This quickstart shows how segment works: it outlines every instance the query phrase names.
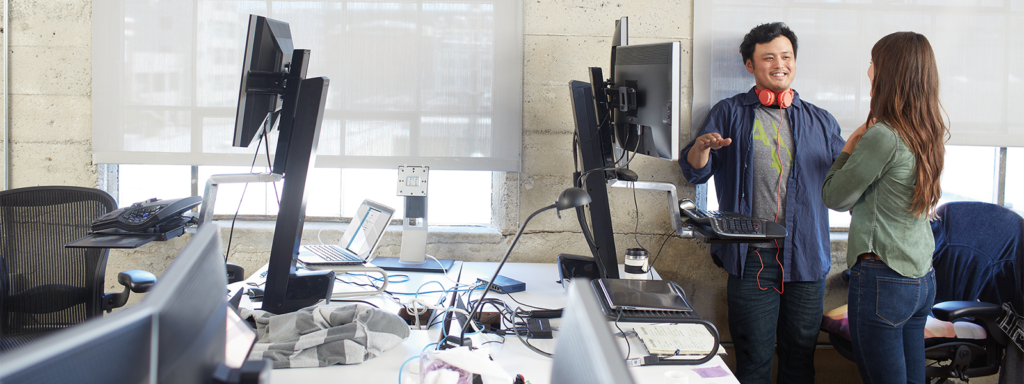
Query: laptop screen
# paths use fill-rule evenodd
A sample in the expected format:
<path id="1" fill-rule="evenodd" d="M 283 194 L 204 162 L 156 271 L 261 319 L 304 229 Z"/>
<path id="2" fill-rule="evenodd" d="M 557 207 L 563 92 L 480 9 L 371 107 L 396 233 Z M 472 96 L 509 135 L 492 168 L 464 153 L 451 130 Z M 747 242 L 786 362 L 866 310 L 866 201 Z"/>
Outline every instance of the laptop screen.
<path id="1" fill-rule="evenodd" d="M 365 259 L 373 249 L 388 225 L 393 212 L 387 206 L 376 206 L 365 200 L 359 207 L 351 223 L 340 241 L 339 245 L 356 255 Z"/>
<path id="2" fill-rule="evenodd" d="M 224 364 L 231 368 L 240 368 L 247 358 L 257 338 L 256 331 L 240 317 L 234 308 L 228 305 L 227 310 L 225 353 L 225 359 Z"/>

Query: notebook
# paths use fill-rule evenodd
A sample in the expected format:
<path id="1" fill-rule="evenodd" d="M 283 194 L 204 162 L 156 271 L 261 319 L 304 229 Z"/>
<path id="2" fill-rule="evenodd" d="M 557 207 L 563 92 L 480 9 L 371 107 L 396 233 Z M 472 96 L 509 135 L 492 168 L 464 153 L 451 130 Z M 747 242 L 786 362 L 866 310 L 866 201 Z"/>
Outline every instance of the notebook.
<path id="1" fill-rule="evenodd" d="M 691 312 L 692 309 L 685 300 L 682 288 L 670 281 L 660 280 L 631 280 L 602 278 L 595 281 L 608 305 L 613 311 L 656 311 Z"/>
<path id="2" fill-rule="evenodd" d="M 299 251 L 298 260 L 308 267 L 360 265 L 370 260 L 386 230 L 394 213 L 394 209 L 368 199 L 363 201 L 357 210 L 349 226 L 338 245 L 305 245 L 300 247 Z"/>

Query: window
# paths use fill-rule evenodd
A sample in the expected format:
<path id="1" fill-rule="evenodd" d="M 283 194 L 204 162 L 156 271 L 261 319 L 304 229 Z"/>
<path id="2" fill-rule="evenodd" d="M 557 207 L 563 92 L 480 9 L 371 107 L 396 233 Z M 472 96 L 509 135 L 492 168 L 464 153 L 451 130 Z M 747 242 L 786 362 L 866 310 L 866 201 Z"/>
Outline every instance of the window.
<path id="1" fill-rule="evenodd" d="M 188 194 L 193 172 L 198 173 L 197 188 L 200 192 L 209 174 L 247 172 L 257 146 L 233 149 L 230 145 L 249 13 L 289 22 L 295 48 L 312 50 L 307 75 L 331 78 L 316 162 L 307 187 L 308 216 L 343 215 L 365 197 L 395 205 L 401 215 L 401 200 L 395 197 L 394 173 L 401 164 L 431 167 L 430 223 L 489 223 L 492 180 L 491 172 L 518 172 L 520 165 L 522 121 L 522 0 L 380 1 L 317 0 L 302 2 L 281 1 L 203 0 L 170 3 L 121 0 L 94 4 L 93 155 L 96 164 L 120 164 L 120 203 L 126 204 L 151 197 L 169 198 Z M 277 213 L 273 187 L 249 185 L 241 212 L 259 215 Z M 224 214 L 241 193 L 241 186 L 222 186 L 216 212 Z"/>
<path id="2" fill-rule="evenodd" d="M 976 201 L 1000 204 L 998 199 L 1000 188 L 1000 151 L 1004 148 L 947 145 L 941 184 L 942 194 L 939 205 L 954 201 Z M 1002 192 L 1005 198 L 1002 204 L 1024 216 L 1024 179 L 1012 175 L 1019 175 L 1024 169 L 1024 148 L 1008 148 Z M 850 226 L 850 212 L 838 212 L 829 210 L 829 224 L 831 228 L 845 231 Z M 712 210 L 717 209 L 718 205 L 712 178 L 708 183 L 708 208 Z"/>
<path id="3" fill-rule="evenodd" d="M 692 127 L 698 130 L 712 104 L 721 99 L 749 89 L 755 82 L 745 69 L 737 49 L 745 34 L 757 24 L 784 21 L 798 35 L 799 74 L 791 85 L 803 98 L 831 112 L 847 136 L 862 124 L 870 108 L 870 85 L 865 74 L 870 61 L 870 49 L 879 38 L 895 31 L 914 31 L 926 35 L 934 51 L 942 84 L 940 97 L 948 114 L 951 132 L 942 180 L 943 195 L 940 202 L 971 200 L 1000 203 L 1021 205 L 1022 181 L 1008 175 L 1020 174 L 1024 143 L 1024 120 L 1014 109 L 1024 93 L 1022 66 L 1018 65 L 1024 54 L 1019 48 L 1024 41 L 1024 37 L 1013 29 L 1024 19 L 1024 8 L 1019 1 L 931 1 L 894 3 L 888 2 L 808 0 L 782 3 L 735 1 L 694 2 Z M 830 212 L 830 226 L 847 228 L 850 218 L 848 213 Z M 996 172 L 1001 166 L 1006 170 L 1001 175 Z"/>
<path id="4" fill-rule="evenodd" d="M 404 199 L 396 194 L 397 169 L 333 169 L 315 168 L 310 173 L 305 193 L 307 200 L 307 217 L 349 217 L 362 201 L 367 198 L 395 208 L 397 217 L 404 217 Z M 492 171 L 430 171 L 430 188 L 428 198 L 428 220 L 431 225 L 488 225 L 491 220 L 491 193 Z M 191 166 L 145 165 L 120 165 L 119 171 L 120 184 L 118 202 L 120 207 L 151 198 L 172 198 L 192 195 L 189 185 Z M 278 210 L 277 197 L 283 186 L 279 181 L 276 185 L 267 183 L 226 184 L 220 185 L 214 214 L 219 215 L 232 215 L 237 211 L 240 215 L 263 216 L 275 216 Z M 248 173 L 249 167 L 204 166 L 199 168 L 198 190 L 201 195 L 206 181 L 212 174 Z"/>
<path id="5" fill-rule="evenodd" d="M 1020 175 L 1024 174 L 1024 148 L 1008 148 L 1005 172 L 1006 177 L 1005 186 L 1005 195 L 1004 206 L 1014 210 L 1024 216 L 1024 178 L 1018 177 L 1011 177 L 1008 175 Z"/>

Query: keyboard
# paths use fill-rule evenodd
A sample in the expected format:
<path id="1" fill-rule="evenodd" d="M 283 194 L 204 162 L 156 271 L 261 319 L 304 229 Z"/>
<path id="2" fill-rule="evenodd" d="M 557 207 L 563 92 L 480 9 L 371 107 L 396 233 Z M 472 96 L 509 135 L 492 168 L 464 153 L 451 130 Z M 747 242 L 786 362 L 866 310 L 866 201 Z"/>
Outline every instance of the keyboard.
<path id="1" fill-rule="evenodd" d="M 306 245 L 305 248 L 311 252 L 327 261 L 340 262 L 361 262 L 361 259 L 343 252 L 335 246 L 331 245 Z"/>
<path id="2" fill-rule="evenodd" d="M 731 236 L 740 237 L 765 237 L 764 220 L 745 217 L 727 217 L 719 216 L 710 220 L 710 226 L 718 235 L 727 237 Z"/>
<path id="3" fill-rule="evenodd" d="M 680 200 L 680 213 L 697 223 L 709 226 L 719 237 L 746 238 L 757 238 L 768 237 L 766 230 L 768 222 L 762 219 L 754 218 L 731 212 L 713 211 L 706 211 L 696 207 L 694 203 L 687 199 Z"/>

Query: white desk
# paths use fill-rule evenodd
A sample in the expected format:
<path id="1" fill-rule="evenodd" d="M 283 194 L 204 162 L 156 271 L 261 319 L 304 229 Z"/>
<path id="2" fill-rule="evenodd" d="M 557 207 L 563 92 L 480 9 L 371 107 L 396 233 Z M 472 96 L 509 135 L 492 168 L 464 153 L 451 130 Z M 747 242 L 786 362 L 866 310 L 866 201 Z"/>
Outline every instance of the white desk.
<path id="1" fill-rule="evenodd" d="M 563 308 L 566 304 L 566 294 L 558 280 L 557 264 L 551 263 L 506 263 L 500 274 L 526 283 L 526 291 L 505 295 L 489 292 L 486 296 L 504 299 L 513 309 L 519 305 L 508 297 L 511 296 L 523 304 L 546 308 Z M 533 352 L 512 335 L 507 337 L 504 344 L 488 343 L 495 350 L 494 359 L 511 374 L 522 374 L 533 384 L 543 384 L 550 383 L 552 359 Z M 721 358 L 716 356 L 710 361 L 702 365 L 690 366 L 679 365 L 630 367 L 630 371 L 637 383 L 672 383 L 665 374 L 678 372 L 691 378 L 689 384 L 702 383 L 739 383 Z M 488 280 L 499 263 L 468 262 L 463 266 L 462 281 L 474 281 L 478 276 Z M 710 368 L 719 367 L 730 374 L 724 377 L 702 379 L 694 372 L 693 368 Z M 556 339 L 544 340 L 530 339 L 531 344 L 540 349 L 550 353 L 555 352 L 557 330 L 555 334 Z M 634 337 L 629 337 L 630 357 L 646 355 L 646 351 L 640 342 Z M 626 341 L 616 337 L 623 357 L 627 352 Z M 634 323 L 620 322 L 619 326 L 624 331 L 629 331 Z M 558 322 L 553 318 L 552 326 L 557 329 Z M 621 275 L 623 266 L 619 265 Z M 655 278 L 660 278 L 655 271 Z"/>
<path id="2" fill-rule="evenodd" d="M 397 382 L 399 368 L 407 359 L 419 355 L 425 346 L 438 340 L 441 330 L 436 327 L 429 330 L 414 330 L 408 339 L 401 344 L 377 357 L 358 365 L 340 365 L 322 368 L 279 369 L 271 371 L 271 381 L 275 383 L 298 383 L 324 380 L 354 382 Z M 512 294 L 515 299 L 524 304 L 547 308 L 561 308 L 565 306 L 566 294 L 558 280 L 556 265 L 552 263 L 507 263 L 500 274 L 526 283 L 526 291 Z M 513 335 L 506 337 L 504 344 L 489 343 L 494 359 L 511 375 L 521 374 L 533 384 L 549 384 L 552 360 L 530 350 Z M 629 367 L 637 383 L 657 383 L 672 382 L 666 375 L 682 375 L 690 378 L 689 383 L 738 383 L 720 357 L 716 356 L 710 362 L 697 366 L 657 366 Z M 478 278 L 489 279 L 498 263 L 465 262 L 456 264 L 448 275 L 454 279 L 462 268 L 460 283 L 471 283 Z M 439 279 L 448 288 L 452 284 L 438 274 L 418 273 L 406 273 L 411 277 L 409 282 L 389 285 L 388 290 L 392 292 L 414 292 L 422 284 L 433 279 Z M 694 372 L 693 368 L 708 368 L 719 367 L 730 374 L 724 377 L 702 379 Z M 370 301 L 384 308 L 399 308 L 389 299 L 377 295 L 349 299 Z M 546 340 L 532 339 L 531 343 L 536 347 L 547 352 L 554 352 L 556 339 Z M 418 376 L 409 369 L 409 365 L 418 364 L 418 360 L 412 360 L 402 375 L 402 383 L 418 383 Z M 629 340 L 632 358 L 646 353 L 643 346 L 633 337 Z M 519 305 L 508 296 L 489 291 L 488 297 L 503 298 L 513 309 Z M 348 284 L 335 283 L 335 291 L 352 289 Z M 626 354 L 626 341 L 617 337 L 622 355 Z M 620 327 L 626 330 L 631 327 L 630 323 L 619 322 Z M 488 340 L 501 340 L 496 335 L 484 336 Z M 552 325 L 557 328 L 558 320 L 552 320 Z M 478 338 L 473 345 L 478 345 L 483 341 Z M 474 293 L 474 297 L 479 297 L 479 293 Z M 434 301 L 437 296 L 431 296 Z"/>

